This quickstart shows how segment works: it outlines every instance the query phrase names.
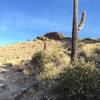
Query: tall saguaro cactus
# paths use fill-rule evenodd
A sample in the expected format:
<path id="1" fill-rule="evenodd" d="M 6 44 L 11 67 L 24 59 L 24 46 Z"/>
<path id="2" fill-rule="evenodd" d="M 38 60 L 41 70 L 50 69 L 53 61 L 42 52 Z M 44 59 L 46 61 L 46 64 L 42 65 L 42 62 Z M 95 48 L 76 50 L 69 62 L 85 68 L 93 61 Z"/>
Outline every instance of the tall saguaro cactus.
<path id="1" fill-rule="evenodd" d="M 81 20 L 79 26 L 78 23 L 78 0 L 73 0 L 74 2 L 74 7 L 73 18 L 73 22 L 72 35 L 72 46 L 71 57 L 71 61 L 74 62 L 76 60 L 77 56 L 77 39 L 78 35 L 77 35 L 79 31 L 83 28 L 85 21 L 86 17 L 86 13 L 87 12 L 83 11 Z"/>

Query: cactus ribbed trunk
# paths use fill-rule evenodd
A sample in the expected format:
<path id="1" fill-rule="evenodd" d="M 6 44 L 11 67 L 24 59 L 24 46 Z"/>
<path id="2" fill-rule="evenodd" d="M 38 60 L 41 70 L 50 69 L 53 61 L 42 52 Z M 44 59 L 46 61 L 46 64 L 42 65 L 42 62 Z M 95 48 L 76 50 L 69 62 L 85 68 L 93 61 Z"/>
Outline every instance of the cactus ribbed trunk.
<path id="1" fill-rule="evenodd" d="M 72 36 L 72 46 L 71 59 L 72 62 L 76 60 L 77 56 L 77 40 L 78 26 L 78 0 L 74 0 L 74 6 L 73 19 L 73 23 Z"/>
<path id="2" fill-rule="evenodd" d="M 83 11 L 81 20 L 79 26 L 78 23 L 78 0 L 73 0 L 73 5 L 74 3 L 73 7 L 74 5 L 73 10 L 74 10 L 73 15 L 73 22 L 72 35 L 72 45 L 71 58 L 71 62 L 74 62 L 77 58 L 77 42 L 78 32 L 83 28 L 86 18 L 86 11 Z"/>

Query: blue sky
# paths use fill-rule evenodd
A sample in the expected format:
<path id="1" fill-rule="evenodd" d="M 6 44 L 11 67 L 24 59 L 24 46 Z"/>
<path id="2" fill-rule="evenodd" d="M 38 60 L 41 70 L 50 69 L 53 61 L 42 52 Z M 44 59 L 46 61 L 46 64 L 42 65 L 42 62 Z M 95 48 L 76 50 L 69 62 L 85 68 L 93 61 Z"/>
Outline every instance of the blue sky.
<path id="1" fill-rule="evenodd" d="M 26 41 L 27 39 L 31 40 L 36 37 L 44 34 L 51 31 L 56 31 L 64 33 L 67 36 L 71 36 L 72 26 L 73 5 L 73 0 L 0 0 L 0 42 L 1 46 L 3 44 L 13 43 L 22 41 Z M 85 9 L 87 12 L 87 17 L 85 25 L 83 29 L 79 34 L 80 37 L 82 38 L 87 37 L 96 38 L 100 37 L 100 10 L 100 2 L 99 0 L 95 0 L 95 3 L 94 0 L 79 0 L 79 20 L 80 20 L 83 9 Z"/>

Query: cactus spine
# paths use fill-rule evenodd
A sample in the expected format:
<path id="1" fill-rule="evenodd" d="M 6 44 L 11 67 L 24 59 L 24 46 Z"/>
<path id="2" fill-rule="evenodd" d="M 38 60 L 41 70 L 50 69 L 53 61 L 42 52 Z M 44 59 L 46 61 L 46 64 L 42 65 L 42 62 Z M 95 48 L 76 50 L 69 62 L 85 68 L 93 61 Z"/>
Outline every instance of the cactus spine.
<path id="1" fill-rule="evenodd" d="M 87 12 L 83 11 L 81 20 L 79 26 L 78 23 L 78 0 L 73 0 L 74 2 L 74 7 L 73 18 L 73 22 L 72 35 L 72 47 L 71 56 L 71 60 L 72 62 L 76 60 L 77 56 L 77 37 L 78 37 L 77 33 L 83 28 L 86 18 L 86 13 Z"/>

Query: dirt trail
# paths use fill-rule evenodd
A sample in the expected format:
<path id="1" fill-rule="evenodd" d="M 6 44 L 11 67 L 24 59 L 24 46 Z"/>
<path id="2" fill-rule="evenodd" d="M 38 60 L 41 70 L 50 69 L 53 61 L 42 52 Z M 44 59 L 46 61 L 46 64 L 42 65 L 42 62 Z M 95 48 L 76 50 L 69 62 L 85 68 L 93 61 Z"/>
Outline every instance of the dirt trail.
<path id="1" fill-rule="evenodd" d="M 23 92 L 28 91 L 26 90 L 32 86 L 32 83 L 30 79 L 26 77 L 22 71 L 16 71 L 11 68 L 13 67 L 7 66 L 9 67 L 5 66 L 7 67 L 1 67 L 0 70 L 0 100 L 20 100 L 15 98 L 17 98 L 23 94 Z"/>

